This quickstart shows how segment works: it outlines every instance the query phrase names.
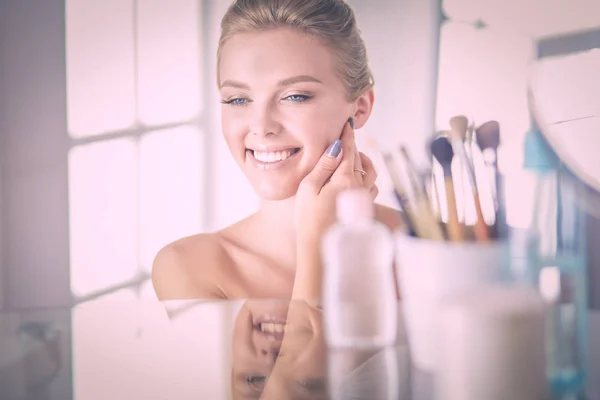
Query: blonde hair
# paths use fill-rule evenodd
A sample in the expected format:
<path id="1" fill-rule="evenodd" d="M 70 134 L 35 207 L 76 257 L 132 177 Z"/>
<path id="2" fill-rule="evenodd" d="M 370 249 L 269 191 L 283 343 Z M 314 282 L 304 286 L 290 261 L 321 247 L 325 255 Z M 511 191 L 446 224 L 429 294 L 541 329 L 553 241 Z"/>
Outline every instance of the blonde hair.
<path id="1" fill-rule="evenodd" d="M 219 68 L 220 58 L 223 46 L 228 39 L 239 33 L 254 32 L 283 27 L 293 28 L 318 39 L 333 52 L 337 71 L 346 89 L 347 98 L 352 102 L 374 85 L 373 75 L 369 67 L 366 48 L 356 23 L 354 13 L 348 4 L 343 0 L 235 0 L 225 14 L 221 22 L 221 34 L 217 54 L 217 72 Z M 219 72 L 216 77 L 219 81 Z"/>

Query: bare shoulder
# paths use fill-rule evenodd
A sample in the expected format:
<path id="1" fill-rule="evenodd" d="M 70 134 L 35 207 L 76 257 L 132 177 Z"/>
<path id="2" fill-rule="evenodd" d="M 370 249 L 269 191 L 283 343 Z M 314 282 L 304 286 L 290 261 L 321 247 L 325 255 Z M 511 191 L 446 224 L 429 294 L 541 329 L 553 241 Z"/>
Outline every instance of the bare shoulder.
<path id="1" fill-rule="evenodd" d="M 380 222 L 386 225 L 389 229 L 393 231 L 402 226 L 403 223 L 401 213 L 399 210 L 388 207 L 383 205 L 375 204 L 375 218 Z"/>
<path id="2" fill-rule="evenodd" d="M 221 287 L 222 277 L 227 274 L 227 270 L 231 265 L 231 260 L 223 247 L 218 232 L 208 234 L 198 234 L 180 239 L 162 248 L 155 257 L 152 270 L 152 280 L 154 288 L 159 300 L 188 299 L 209 299 L 224 298 L 225 294 Z"/>

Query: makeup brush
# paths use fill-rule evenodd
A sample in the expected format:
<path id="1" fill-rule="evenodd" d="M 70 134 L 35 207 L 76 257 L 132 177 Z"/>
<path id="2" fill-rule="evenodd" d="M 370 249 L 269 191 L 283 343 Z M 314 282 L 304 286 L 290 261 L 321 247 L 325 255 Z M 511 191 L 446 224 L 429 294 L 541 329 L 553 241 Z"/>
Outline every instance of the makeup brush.
<path id="1" fill-rule="evenodd" d="M 447 227 L 448 236 L 451 241 L 460 241 L 464 240 L 464 234 L 463 229 L 459 221 L 458 216 L 454 186 L 452 178 L 452 161 L 454 157 L 454 151 L 447 137 L 439 137 L 431 142 L 430 149 L 432 154 L 442 167 L 444 173 L 445 191 L 447 203 L 448 220 Z"/>
<path id="2" fill-rule="evenodd" d="M 437 212 L 436 214 L 441 221 L 441 215 L 442 209 L 440 197 L 440 188 L 438 182 L 438 174 L 435 168 L 432 167 L 428 178 L 430 185 L 431 190 L 430 194 L 432 197 L 432 202 L 434 202 Z M 430 160 L 433 156 L 431 153 L 431 142 L 437 138 L 445 135 L 445 131 L 438 131 L 432 137 L 427 146 L 429 150 L 429 154 Z"/>
<path id="3" fill-rule="evenodd" d="M 437 201 L 437 209 L 440 213 L 439 197 L 433 179 L 432 171 L 425 175 L 422 175 L 418 173 L 416 166 L 408 150 L 405 146 L 401 146 L 399 150 L 404 162 L 407 167 L 409 178 L 413 192 L 418 199 L 423 203 L 423 207 L 427 207 L 432 215 L 437 219 L 437 215 L 432 203 L 432 201 Z M 435 195 L 431 192 L 435 189 L 436 190 Z M 429 180 L 429 185 L 432 187 L 428 187 L 427 180 Z"/>
<path id="4" fill-rule="evenodd" d="M 399 152 L 403 159 L 407 167 L 407 171 L 411 186 L 412 189 L 416 196 L 420 198 L 427 197 L 424 189 L 423 184 L 420 178 L 414 163 L 408 151 L 405 146 L 400 146 Z"/>
<path id="5" fill-rule="evenodd" d="M 416 198 L 412 200 L 408 197 L 407 193 L 397 172 L 393 156 L 388 153 L 384 153 L 383 156 L 388 173 L 393 183 L 395 191 L 395 195 L 406 216 L 410 228 L 418 237 L 436 240 L 444 240 L 443 232 L 434 215 L 430 208 L 427 198 Z"/>
<path id="6" fill-rule="evenodd" d="M 439 191 L 437 182 L 436 178 L 436 174 L 434 170 L 432 170 L 428 177 L 429 188 L 429 192 L 431 200 L 435 206 L 434 209 L 437 216 L 441 218 L 441 208 Z"/>
<path id="7" fill-rule="evenodd" d="M 421 232 L 417 230 L 416 218 L 410 205 L 408 197 L 399 177 L 396 173 L 395 168 L 391 154 L 387 153 L 382 153 L 384 163 L 393 187 L 393 193 L 402 211 L 404 217 L 404 221 L 410 233 L 419 236 Z"/>
<path id="8" fill-rule="evenodd" d="M 411 211 L 405 211 L 409 206 L 408 199 L 401 182 L 395 174 L 393 162 L 390 155 L 384 152 L 380 151 L 380 147 L 376 140 L 371 136 L 367 135 L 365 138 L 365 144 L 368 150 L 372 152 L 375 164 L 383 164 L 387 173 L 389 180 L 391 181 L 393 194 L 401 210 L 400 214 L 405 225 L 410 233 L 416 235 L 412 221 L 415 218 L 411 215 Z"/>
<path id="9" fill-rule="evenodd" d="M 472 146 L 475 129 L 475 123 L 472 119 L 467 129 L 465 140 L 465 145 L 467 152 L 467 154 L 472 165 L 473 165 L 473 161 Z"/>
<path id="10" fill-rule="evenodd" d="M 475 124 L 474 120 L 471 120 L 471 122 L 468 127 L 466 137 L 466 142 L 471 143 L 474 135 L 475 129 Z"/>
<path id="11" fill-rule="evenodd" d="M 500 237 L 504 237 L 506 233 L 506 222 L 504 212 L 504 208 L 501 201 L 503 195 L 502 184 L 498 169 L 498 148 L 500 144 L 500 130 L 498 122 L 493 120 L 484 123 L 480 127 L 476 129 L 476 142 L 482 153 L 488 174 L 488 179 L 491 189 L 496 215 L 494 227 L 495 236 Z"/>
<path id="12" fill-rule="evenodd" d="M 464 116 L 455 116 L 450 119 L 450 125 L 451 129 L 449 135 L 453 150 L 461 160 L 466 167 L 467 173 L 473 196 L 477 220 L 474 227 L 474 232 L 476 240 L 481 241 L 488 241 L 490 238 L 489 228 L 485 222 L 481 206 L 473 165 L 466 154 L 464 144 L 464 140 L 466 136 L 468 128 L 468 119 Z"/>

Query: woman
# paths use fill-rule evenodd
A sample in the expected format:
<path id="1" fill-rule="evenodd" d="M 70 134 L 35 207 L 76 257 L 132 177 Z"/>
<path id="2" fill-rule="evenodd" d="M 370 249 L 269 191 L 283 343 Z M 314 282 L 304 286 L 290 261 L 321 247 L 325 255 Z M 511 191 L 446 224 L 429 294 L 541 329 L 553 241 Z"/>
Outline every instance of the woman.
<path id="1" fill-rule="evenodd" d="M 375 197 L 379 191 L 375 185 L 376 173 L 370 159 L 356 149 L 354 130 L 362 127 L 370 116 L 374 100 L 372 75 L 368 66 L 366 50 L 351 9 L 343 0 L 236 0 L 223 17 L 218 53 L 217 78 L 222 104 L 222 129 L 230 151 L 261 200 L 259 210 L 247 218 L 218 232 L 187 237 L 168 245 L 157 254 L 153 267 L 153 283 L 159 299 L 204 298 L 291 298 L 317 301 L 320 297 L 322 270 L 319 247 L 322 235 L 335 219 L 335 197 L 340 191 L 350 187 L 365 187 Z M 400 218 L 396 210 L 376 205 L 376 218 L 394 230 L 400 224 Z"/>

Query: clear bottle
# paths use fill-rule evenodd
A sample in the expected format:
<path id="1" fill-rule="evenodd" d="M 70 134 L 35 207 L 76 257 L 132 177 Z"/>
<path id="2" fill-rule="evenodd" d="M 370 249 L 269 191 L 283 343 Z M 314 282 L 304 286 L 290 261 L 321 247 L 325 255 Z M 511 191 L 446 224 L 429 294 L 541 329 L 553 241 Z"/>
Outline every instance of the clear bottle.
<path id="1" fill-rule="evenodd" d="M 548 305 L 547 359 L 548 375 L 554 399 L 583 399 L 587 361 L 587 247 L 585 229 L 585 215 L 577 200 L 578 187 L 581 183 L 563 167 L 559 159 L 534 125 L 527 135 L 525 143 L 525 169 L 535 176 L 535 199 L 533 207 L 533 216 L 529 232 L 530 270 L 537 279 L 538 287 Z"/>
<path id="2" fill-rule="evenodd" d="M 372 400 L 389 400 L 408 399 L 410 384 L 408 353 L 406 347 L 396 347 L 388 346 L 384 347 L 366 349 L 346 348 L 339 348 L 329 349 L 327 362 L 328 374 L 328 384 L 331 400 L 365 399 Z M 401 364 L 404 360 L 406 364 Z"/>
<path id="3" fill-rule="evenodd" d="M 339 194 L 337 200 L 337 223 L 328 230 L 322 239 L 322 249 L 324 268 L 323 295 L 323 303 L 325 330 L 328 345 L 332 347 L 364 347 L 392 345 L 396 342 L 398 327 L 398 306 L 393 261 L 393 235 L 387 227 L 374 219 L 374 204 L 368 191 L 363 189 L 349 189 Z"/>

